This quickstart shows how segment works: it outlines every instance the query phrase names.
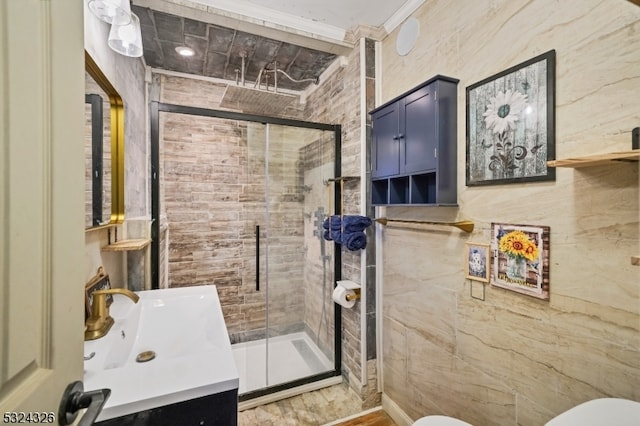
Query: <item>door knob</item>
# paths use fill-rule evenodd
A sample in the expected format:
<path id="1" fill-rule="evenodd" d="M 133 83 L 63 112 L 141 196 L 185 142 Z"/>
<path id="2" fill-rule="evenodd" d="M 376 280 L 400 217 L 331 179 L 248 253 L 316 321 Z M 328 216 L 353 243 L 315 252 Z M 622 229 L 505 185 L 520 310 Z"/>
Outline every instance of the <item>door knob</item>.
<path id="1" fill-rule="evenodd" d="M 111 392 L 111 389 L 101 389 L 84 393 L 83 383 L 80 381 L 75 381 L 67 386 L 63 394 L 59 409 L 59 425 L 66 426 L 72 424 L 75 420 L 80 409 L 88 408 L 79 422 L 77 426 L 88 426 L 93 425 L 102 409 Z"/>

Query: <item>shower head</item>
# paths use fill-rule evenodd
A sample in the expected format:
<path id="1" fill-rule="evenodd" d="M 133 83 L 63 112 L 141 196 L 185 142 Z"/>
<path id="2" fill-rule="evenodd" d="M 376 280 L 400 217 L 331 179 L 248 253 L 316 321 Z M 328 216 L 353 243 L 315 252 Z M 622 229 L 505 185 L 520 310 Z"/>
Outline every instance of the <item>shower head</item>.
<path id="1" fill-rule="evenodd" d="M 299 101 L 299 96 L 280 92 L 268 91 L 239 86 L 228 85 L 223 96 L 221 103 L 221 107 L 240 110 L 246 113 L 271 116 L 276 115 L 282 115 L 284 110 Z"/>

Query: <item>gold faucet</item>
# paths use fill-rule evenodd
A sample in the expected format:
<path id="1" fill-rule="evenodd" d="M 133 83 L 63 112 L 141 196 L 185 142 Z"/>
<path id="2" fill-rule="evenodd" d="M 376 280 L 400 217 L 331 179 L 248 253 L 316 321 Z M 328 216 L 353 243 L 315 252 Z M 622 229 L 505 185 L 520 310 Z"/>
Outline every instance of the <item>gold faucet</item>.
<path id="1" fill-rule="evenodd" d="M 136 304 L 139 299 L 138 295 L 126 289 L 114 288 L 115 289 L 99 290 L 92 293 L 92 310 L 90 315 L 86 322 L 86 327 L 84 336 L 84 340 L 92 340 L 100 338 L 107 334 L 114 323 L 113 319 L 109 313 L 109 308 L 106 302 L 106 296 L 110 294 L 119 294 L 127 296 Z"/>

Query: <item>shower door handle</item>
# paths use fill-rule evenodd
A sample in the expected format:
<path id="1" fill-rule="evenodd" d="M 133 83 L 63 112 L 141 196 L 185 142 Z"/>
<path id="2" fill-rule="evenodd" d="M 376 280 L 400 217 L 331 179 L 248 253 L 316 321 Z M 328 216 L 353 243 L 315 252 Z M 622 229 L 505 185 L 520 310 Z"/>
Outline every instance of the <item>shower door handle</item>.
<path id="1" fill-rule="evenodd" d="M 260 270 L 260 226 L 256 225 L 255 229 L 256 247 L 256 280 L 255 278 L 256 286 L 256 291 L 260 291 L 260 280 L 259 276 Z"/>

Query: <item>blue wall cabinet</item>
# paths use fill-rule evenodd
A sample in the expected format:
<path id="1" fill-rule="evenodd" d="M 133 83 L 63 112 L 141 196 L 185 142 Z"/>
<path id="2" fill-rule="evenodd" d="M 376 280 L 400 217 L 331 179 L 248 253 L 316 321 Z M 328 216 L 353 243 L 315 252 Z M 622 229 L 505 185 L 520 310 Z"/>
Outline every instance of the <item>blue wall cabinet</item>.
<path id="1" fill-rule="evenodd" d="M 438 75 L 409 91 L 382 105 L 371 112 L 373 129 L 371 143 L 371 153 L 372 205 L 457 205 L 457 84 L 459 80 Z"/>

